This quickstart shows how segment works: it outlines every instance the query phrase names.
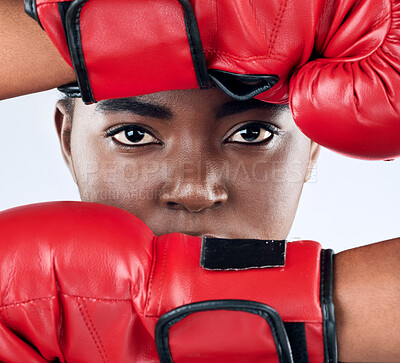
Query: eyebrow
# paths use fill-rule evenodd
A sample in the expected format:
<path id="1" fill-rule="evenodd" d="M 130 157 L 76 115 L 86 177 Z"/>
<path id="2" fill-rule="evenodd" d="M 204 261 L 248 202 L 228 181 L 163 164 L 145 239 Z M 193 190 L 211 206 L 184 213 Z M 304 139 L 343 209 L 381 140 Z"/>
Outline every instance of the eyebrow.
<path id="1" fill-rule="evenodd" d="M 235 100 L 224 104 L 218 109 L 217 114 L 217 118 L 221 118 L 248 111 L 254 109 L 261 108 L 266 110 L 270 112 L 275 112 L 279 110 L 287 107 L 287 105 L 283 105 L 273 104 L 265 102 L 255 99 L 251 99 L 246 101 L 239 101 Z"/>
<path id="2" fill-rule="evenodd" d="M 173 118 L 173 113 L 168 107 L 142 101 L 134 97 L 126 98 L 103 100 L 98 103 L 95 108 L 95 111 L 100 112 L 127 112 L 141 116 L 169 120 Z M 216 109 L 216 117 L 219 119 L 254 109 L 260 108 L 270 112 L 275 112 L 288 106 L 284 105 L 272 104 L 255 99 L 251 99 L 246 101 L 242 101 L 234 100 L 226 103 Z"/>
<path id="3" fill-rule="evenodd" d="M 140 116 L 156 118 L 170 120 L 168 119 L 172 119 L 173 115 L 172 111 L 168 108 L 157 104 L 144 102 L 137 99 L 138 98 L 125 98 L 105 100 L 100 101 L 95 107 L 95 111 L 100 112 L 127 112 L 135 114 Z"/>

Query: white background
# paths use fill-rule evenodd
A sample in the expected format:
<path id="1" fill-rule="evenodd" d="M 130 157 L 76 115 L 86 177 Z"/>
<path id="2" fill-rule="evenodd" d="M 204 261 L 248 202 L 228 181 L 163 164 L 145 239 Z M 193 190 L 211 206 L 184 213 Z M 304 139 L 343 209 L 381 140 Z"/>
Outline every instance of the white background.
<path id="1" fill-rule="evenodd" d="M 312 180 L 305 185 L 296 219 L 289 237 L 316 240 L 338 252 L 345 249 L 400 236 L 400 159 L 393 162 L 375 162 L 350 159 L 323 149 L 313 175 Z M 54 200 L 79 200 L 79 195 L 76 187 L 62 158 L 53 121 L 54 105 L 60 94 L 54 90 L 37 94 L 0 101 L 0 171 L 0 210 L 30 203 Z"/>

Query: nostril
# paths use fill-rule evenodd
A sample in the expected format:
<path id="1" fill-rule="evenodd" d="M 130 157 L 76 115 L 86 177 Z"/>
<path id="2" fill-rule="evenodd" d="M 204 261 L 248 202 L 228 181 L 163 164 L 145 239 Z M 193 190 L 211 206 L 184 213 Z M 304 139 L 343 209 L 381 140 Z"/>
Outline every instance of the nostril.
<path id="1" fill-rule="evenodd" d="M 175 202 L 167 202 L 167 206 L 170 208 L 177 209 L 179 206 L 179 204 Z"/>
<path id="2" fill-rule="evenodd" d="M 178 203 L 170 201 L 169 200 L 166 204 L 167 208 L 175 210 L 179 210 L 183 209 L 188 211 L 191 212 L 198 212 L 206 208 L 207 208 L 207 205 L 191 205 L 193 204 L 187 205 Z M 208 205 L 209 208 L 213 208 L 211 209 L 217 208 L 223 204 L 221 201 L 217 201 Z"/>

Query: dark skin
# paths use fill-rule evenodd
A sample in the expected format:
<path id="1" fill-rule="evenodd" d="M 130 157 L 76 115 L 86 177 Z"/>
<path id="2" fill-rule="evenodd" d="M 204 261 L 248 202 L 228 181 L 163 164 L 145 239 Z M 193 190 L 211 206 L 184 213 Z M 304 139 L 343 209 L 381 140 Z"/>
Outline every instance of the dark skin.
<path id="1" fill-rule="evenodd" d="M 285 239 L 291 227 L 303 185 L 318 155 L 319 147 L 303 135 L 294 124 L 289 109 L 284 106 L 273 106 L 254 100 L 247 102 L 234 101 L 217 89 L 206 91 L 195 90 L 173 91 L 139 97 L 129 100 L 137 102 L 132 105 L 125 100 L 102 102 L 96 105 L 85 106 L 80 102 L 76 104 L 72 130 L 69 122 L 64 122 L 60 112 L 56 113 L 57 128 L 61 138 L 63 155 L 80 191 L 82 200 L 108 204 L 127 210 L 145 221 L 157 235 L 176 231 L 193 235 L 209 234 L 229 238 L 248 238 Z M 129 141 L 125 132 L 137 133 L 143 138 L 137 142 Z M 105 134 L 111 131 L 115 136 Z"/>
<path id="2" fill-rule="evenodd" d="M 294 218 L 303 184 L 307 179 L 320 149 L 296 128 L 288 108 L 252 102 L 239 106 L 217 89 L 205 91 L 196 90 L 172 91 L 133 98 L 133 103 L 126 100 L 120 100 L 85 106 L 80 100 L 76 101 L 72 120 L 62 101 L 57 104 L 55 119 L 63 156 L 78 186 L 82 200 L 113 205 L 129 211 L 145 221 L 157 235 L 175 231 L 193 235 L 210 234 L 218 237 L 282 239 L 286 238 Z M 334 298 L 336 313 L 339 360 L 343 362 L 400 362 L 399 332 L 400 314 L 397 307 L 400 296 L 400 238 L 338 253 L 335 257 Z"/>
<path id="3" fill-rule="evenodd" d="M 337 327 L 339 360 L 343 362 L 400 362 L 400 310 L 398 306 L 400 299 L 400 238 L 342 252 L 335 256 L 334 298 Z M 86 196 L 108 204 L 124 204 L 127 210 L 139 212 L 141 202 L 163 211 L 164 216 L 177 222 L 172 227 L 163 222 L 157 227 L 157 217 L 143 210 L 142 218 L 158 233 L 168 232 L 169 227 L 182 231 L 186 221 L 172 216 L 194 214 L 198 216 L 220 212 L 226 208 L 232 210 L 230 216 L 234 215 L 232 205 L 239 205 L 239 210 L 251 201 L 258 203 L 256 196 L 250 194 L 246 186 L 254 187 L 246 181 L 233 188 L 209 188 L 209 186 L 219 186 L 215 182 L 219 173 L 211 163 L 210 170 L 196 159 L 193 168 L 184 141 L 185 131 L 187 140 L 196 139 L 190 128 L 174 128 L 174 149 L 178 159 L 188 160 L 190 164 L 180 170 L 173 167 L 171 172 L 179 179 L 165 184 L 170 192 L 158 195 L 159 206 L 155 202 L 157 196 L 138 193 L 119 197 L 109 193 L 94 195 L 86 192 Z M 1 0 L 0 5 L 0 47 L 2 51 L 0 59 L 0 99 L 41 91 L 75 81 L 74 71 L 66 64 L 46 35 L 33 19 L 26 16 L 23 9 L 23 0 Z M 93 180 L 90 167 L 74 165 L 80 160 L 80 152 L 88 153 L 91 166 L 115 159 L 120 163 L 97 172 L 97 189 L 102 183 L 105 191 L 114 189 L 107 185 L 108 181 L 119 181 L 118 171 L 124 170 L 134 153 L 121 153 L 115 149 L 105 149 L 112 143 L 98 133 L 79 134 L 76 129 L 89 130 L 94 124 L 89 111 L 85 114 L 82 103 L 76 105 L 71 143 L 72 149 L 68 146 L 70 138 L 68 133 L 71 129 L 69 117 L 63 104 L 59 102 L 56 114 L 56 123 L 62 143 L 63 155 L 78 181 L 81 192 L 93 190 L 84 185 L 88 178 Z M 291 129 L 286 135 L 285 147 L 293 148 L 296 142 L 300 142 L 302 155 L 297 155 L 291 150 L 285 150 L 283 154 L 276 152 L 285 161 L 285 152 L 303 160 L 301 169 L 297 163 L 294 172 L 270 173 L 278 179 L 288 175 L 293 181 L 296 193 L 290 194 L 290 201 L 286 202 L 282 192 L 291 189 L 281 181 L 282 188 L 268 186 L 269 193 L 275 190 L 275 195 L 261 194 L 263 209 L 257 213 L 250 208 L 255 221 L 246 219 L 246 225 L 251 225 L 254 233 L 286 235 L 294 215 L 301 188 L 301 177 L 307 178 L 307 168 L 313 163 L 311 143 L 304 138 L 302 142 L 296 139 L 296 133 Z M 271 210 L 264 207 L 272 196 L 277 203 L 273 207 L 280 216 L 285 215 L 279 202 L 283 201 L 289 215 L 282 220 L 282 227 L 274 230 L 261 228 L 257 223 L 261 218 L 270 218 L 274 222 Z M 195 234 L 207 232 L 220 235 L 234 232 L 225 230 L 212 230 L 214 221 L 210 218 L 193 217 L 189 219 L 203 222 L 210 222 L 210 228 L 187 231 Z M 208 141 L 214 145 L 205 151 L 216 164 L 223 148 L 215 156 L 211 151 L 218 149 L 217 144 L 222 141 L 222 134 L 216 131 Z M 230 172 L 238 170 L 233 179 L 224 179 L 234 183 L 239 182 L 237 178 L 248 175 L 252 176 L 250 165 L 257 163 L 250 157 L 250 164 L 243 167 L 251 172 L 246 174 L 243 168 L 229 168 Z M 216 114 L 199 106 L 202 102 L 193 95 L 187 99 L 199 112 L 199 117 L 208 113 L 213 121 Z M 134 170 L 128 166 L 123 179 L 131 180 L 123 190 L 132 190 Z M 268 183 L 256 174 L 253 186 L 264 192 L 261 186 Z M 189 108 L 187 122 L 197 128 L 194 120 L 197 116 Z M 193 183 L 199 187 L 200 193 L 190 196 L 194 189 L 187 186 Z M 193 151 L 196 155 L 201 151 L 199 141 L 195 140 Z M 271 166 L 273 162 L 261 171 L 280 170 L 279 165 Z M 139 189 L 148 188 L 157 190 L 157 184 L 139 185 Z M 182 116 L 186 106 L 181 105 L 173 112 Z M 238 152 L 238 148 L 224 145 L 231 155 Z M 156 172 L 163 177 L 162 171 L 153 165 L 151 180 Z M 258 157 L 273 150 L 268 150 L 250 153 Z M 249 200 L 231 200 L 234 195 L 239 198 L 248 196 Z M 224 121 L 218 130 L 228 127 L 229 121 Z M 229 166 L 240 165 L 229 158 Z M 86 138 L 91 142 L 87 145 L 80 145 Z M 200 184 L 200 180 L 207 181 L 206 188 Z M 294 165 L 287 159 L 283 166 Z M 182 103 L 181 97 L 175 96 L 176 101 Z M 211 173 L 209 178 L 204 173 L 207 169 Z M 148 165 L 141 168 L 143 176 Z M 99 152 L 106 159 L 99 160 Z M 164 101 L 158 95 L 157 102 Z M 202 118 L 200 123 L 210 121 Z M 178 155 L 178 150 L 183 150 L 182 155 Z M 259 164 L 255 170 L 260 171 Z M 186 187 L 181 189 L 182 182 Z M 154 146 L 154 154 L 158 146 Z M 275 147 L 283 144 L 278 142 Z"/>

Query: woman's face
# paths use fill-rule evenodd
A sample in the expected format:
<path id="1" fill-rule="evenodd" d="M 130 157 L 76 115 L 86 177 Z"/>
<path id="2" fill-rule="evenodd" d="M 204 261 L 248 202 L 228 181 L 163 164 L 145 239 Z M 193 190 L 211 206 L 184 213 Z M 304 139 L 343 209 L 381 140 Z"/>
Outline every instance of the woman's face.
<path id="1" fill-rule="evenodd" d="M 284 106 L 275 106 L 254 100 L 242 102 L 235 101 L 217 89 L 172 91 L 125 99 L 104 101 L 86 107 L 80 100 L 75 102 L 72 125 L 62 103 L 57 103 L 56 122 L 64 157 L 77 185 L 83 201 L 102 203 L 122 208 L 138 216 L 158 235 L 171 232 L 180 232 L 192 235 L 208 234 L 218 237 L 235 238 L 285 239 L 292 224 L 303 185 L 318 154 L 318 147 L 302 134 L 295 125 L 288 108 Z"/>

